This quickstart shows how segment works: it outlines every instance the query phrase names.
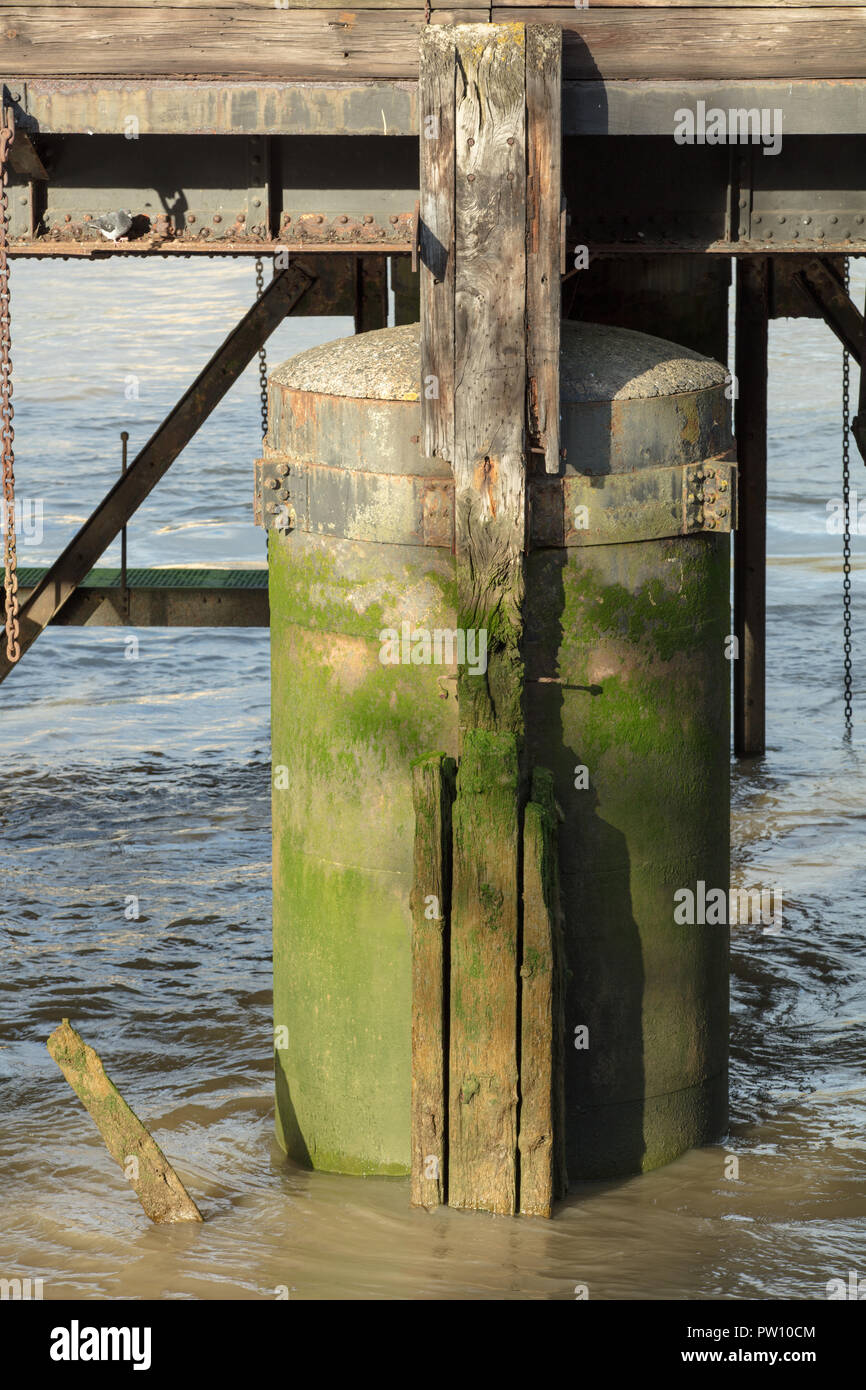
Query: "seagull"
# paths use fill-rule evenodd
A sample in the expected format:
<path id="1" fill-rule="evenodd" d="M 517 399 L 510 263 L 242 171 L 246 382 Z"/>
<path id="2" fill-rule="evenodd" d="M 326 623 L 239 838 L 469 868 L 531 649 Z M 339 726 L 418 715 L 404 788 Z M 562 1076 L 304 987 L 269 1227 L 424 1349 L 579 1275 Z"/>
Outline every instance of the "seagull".
<path id="1" fill-rule="evenodd" d="M 107 239 L 113 242 L 121 240 L 126 240 L 134 219 L 128 211 L 120 210 L 120 211 L 102 216 L 95 220 L 87 220 L 84 225 L 98 230 Z"/>

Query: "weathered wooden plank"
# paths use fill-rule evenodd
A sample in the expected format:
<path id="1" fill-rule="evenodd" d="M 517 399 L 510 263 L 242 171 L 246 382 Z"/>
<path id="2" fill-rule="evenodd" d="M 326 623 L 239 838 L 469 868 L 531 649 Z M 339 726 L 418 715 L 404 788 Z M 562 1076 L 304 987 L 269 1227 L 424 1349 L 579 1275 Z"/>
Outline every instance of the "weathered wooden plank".
<path id="1" fill-rule="evenodd" d="M 538 23 L 561 23 L 564 30 L 564 71 L 568 78 L 664 78 L 668 79 L 858 77 L 866 76 L 866 11 L 862 8 L 836 6 L 800 8 L 704 8 L 689 5 L 666 13 L 662 24 L 656 8 L 605 9 L 594 6 L 567 14 L 565 10 L 505 6 L 491 10 L 494 23 L 517 19 Z"/>
<path id="2" fill-rule="evenodd" d="M 108 1077 L 100 1057 L 64 1019 L 47 1040 L 48 1051 L 96 1123 L 111 1155 L 121 1167 L 147 1215 L 156 1223 L 202 1221 L 201 1213 L 159 1147 Z"/>
<path id="3" fill-rule="evenodd" d="M 455 31 L 450 27 L 428 27 L 421 38 L 419 84 L 420 167 L 421 171 L 419 276 L 422 331 L 421 340 L 421 406 L 422 450 L 426 456 L 453 460 L 454 446 L 455 141 L 455 98 L 456 64 Z"/>
<path id="4" fill-rule="evenodd" d="M 528 178 L 526 296 L 528 399 L 528 417 L 536 448 L 542 449 L 546 473 L 557 474 L 560 468 L 559 373 L 561 302 L 560 232 L 562 135 L 562 79 L 561 75 L 562 31 L 555 25 L 532 25 L 526 31 L 527 174 Z"/>
<path id="5" fill-rule="evenodd" d="M 734 628 L 739 648 L 734 665 L 734 750 L 740 756 L 763 755 L 766 743 L 765 712 L 767 440 L 767 392 L 770 259 L 758 258 L 737 262 L 736 309 L 736 374 L 738 393 L 734 409 L 739 482 L 738 525 L 734 547 Z"/>
<path id="6" fill-rule="evenodd" d="M 519 782 L 517 744 L 514 734 L 471 730 L 464 735 L 454 810 L 454 866 L 451 934 L 448 1199 L 451 1206 L 513 1214 L 517 1208 L 517 959 L 519 842 L 517 805 Z"/>
<path id="7" fill-rule="evenodd" d="M 6 78 L 74 75 L 223 77 L 326 78 L 416 78 L 418 71 L 418 41 L 425 27 L 423 10 L 301 10 L 84 7 L 0 6 L 0 70 Z M 571 78 L 617 79 L 866 78 L 866 12 L 862 6 L 812 5 L 805 7 L 704 7 L 692 5 L 670 9 L 661 24 L 657 7 L 565 9 L 503 6 L 491 11 L 494 22 L 560 23 L 565 29 L 565 75 Z M 432 24 L 471 20 L 478 11 L 459 9 L 432 12 Z"/>
<path id="8" fill-rule="evenodd" d="M 455 132 L 455 365 L 453 470 L 455 479 L 457 572 L 459 619 L 464 627 L 487 632 L 487 670 L 479 675 L 462 668 L 458 685 L 462 726 L 520 730 L 522 720 L 521 604 L 523 595 L 522 557 L 526 542 L 525 433 L 526 362 L 525 337 L 526 287 L 525 38 L 523 26 L 463 26 L 456 28 L 458 73 Z"/>
<path id="9" fill-rule="evenodd" d="M 80 74 L 122 76 L 133 75 L 207 77 L 258 76 L 284 79 L 332 77 L 417 77 L 418 41 L 425 27 L 424 8 L 385 10 L 176 9 L 160 7 L 128 9 L 122 7 L 66 8 L 4 6 L 0 8 L 0 71 L 7 79 L 26 73 L 36 76 Z M 478 11 L 456 9 L 435 12 L 432 23 L 449 23 L 476 16 Z"/>
<path id="10" fill-rule="evenodd" d="M 551 1216 L 554 1201 L 565 1193 L 563 1046 L 564 1041 L 562 960 L 556 811 L 552 774 L 545 769 L 534 769 L 531 798 L 525 809 L 523 839 L 523 922 L 521 964 L 521 1025 L 519 1143 L 520 1163 L 520 1211 L 525 1214 Z"/>
<path id="11" fill-rule="evenodd" d="M 447 1063 L 448 1035 L 446 1011 L 451 875 L 451 809 L 454 787 L 454 760 L 438 752 L 414 764 L 412 771 L 415 818 L 414 875 L 412 894 L 412 1016 L 411 1205 L 430 1208 L 446 1201 L 447 1167 Z"/>

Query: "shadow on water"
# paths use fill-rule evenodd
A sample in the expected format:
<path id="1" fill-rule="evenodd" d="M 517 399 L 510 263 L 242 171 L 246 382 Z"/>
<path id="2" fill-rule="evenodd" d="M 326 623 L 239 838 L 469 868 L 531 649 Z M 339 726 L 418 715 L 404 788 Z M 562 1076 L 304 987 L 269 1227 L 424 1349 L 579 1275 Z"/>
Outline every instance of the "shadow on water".
<path id="1" fill-rule="evenodd" d="M 566 971 L 565 1028 L 565 1073 L 567 1165 L 570 1181 L 629 1175 L 640 1171 L 645 1151 L 643 1116 L 644 1069 L 642 1011 L 645 978 L 640 937 L 631 902 L 629 853 L 624 835 L 605 820 L 592 780 L 587 788 L 575 788 L 577 770 L 592 763 L 579 735 L 588 701 L 604 700 L 604 686 L 559 678 L 556 671 L 567 664 L 564 570 L 569 558 L 565 550 L 536 550 L 528 557 L 526 602 L 527 724 L 530 764 L 552 769 L 560 811 L 559 852 Z"/>

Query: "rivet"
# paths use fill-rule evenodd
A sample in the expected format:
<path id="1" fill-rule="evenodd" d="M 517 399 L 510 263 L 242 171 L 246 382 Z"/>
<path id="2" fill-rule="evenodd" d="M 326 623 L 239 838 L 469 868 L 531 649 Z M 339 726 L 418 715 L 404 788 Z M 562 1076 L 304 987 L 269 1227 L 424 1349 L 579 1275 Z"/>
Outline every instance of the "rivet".
<path id="1" fill-rule="evenodd" d="M 366 225 L 370 225 L 373 223 L 374 219 L 372 215 L 365 215 L 363 218 L 363 223 Z"/>
<path id="2" fill-rule="evenodd" d="M 718 484 L 720 492 L 725 492 L 728 486 L 727 481 L 721 479 Z"/>
<path id="3" fill-rule="evenodd" d="M 808 225 L 812 222 L 811 216 L 807 215 L 803 217 L 803 224 Z"/>
<path id="4" fill-rule="evenodd" d="M 863 223 L 864 219 L 863 215 L 857 215 L 855 218 L 855 222 L 859 225 Z"/>
<path id="5" fill-rule="evenodd" d="M 292 221 L 291 215 L 286 214 L 283 218 L 284 225 L 290 225 Z"/>
<path id="6" fill-rule="evenodd" d="M 314 219 L 313 219 L 316 224 L 322 224 L 324 221 L 324 215 L 316 215 Z"/>
<path id="7" fill-rule="evenodd" d="M 252 205 L 255 207 L 261 207 L 261 199 L 255 196 L 252 200 Z"/>
<path id="8" fill-rule="evenodd" d="M 222 220 L 221 214 L 215 214 L 213 217 L 214 224 L 220 224 Z"/>
<path id="9" fill-rule="evenodd" d="M 396 224 L 399 220 L 399 216 L 396 214 L 391 214 L 389 217 L 389 222 L 392 224 Z"/>
<path id="10" fill-rule="evenodd" d="M 760 224 L 762 220 L 761 215 L 755 215 L 753 219 L 753 220 L 756 224 Z"/>
<path id="11" fill-rule="evenodd" d="M 64 218 L 64 221 L 67 223 L 71 222 L 71 214 L 67 213 Z M 27 201 L 24 199 L 22 199 L 22 201 Z"/>
<path id="12" fill-rule="evenodd" d="M 470 174 L 469 176 L 468 174 L 468 182 L 471 183 L 475 181 L 475 176 L 474 174 Z"/>
<path id="13" fill-rule="evenodd" d="M 798 229 L 793 229 L 791 232 L 792 239 L 797 239 L 799 235 Z"/>
<path id="14" fill-rule="evenodd" d="M 838 217 L 835 215 L 831 215 L 828 221 L 832 224 L 836 224 L 838 221 Z"/>
<path id="15" fill-rule="evenodd" d="M 339 224 L 346 224 L 348 221 L 348 217 L 345 215 L 341 215 L 336 219 Z"/>
<path id="16" fill-rule="evenodd" d="M 186 221 L 191 224 L 195 224 L 196 220 L 196 215 L 191 213 L 187 214 Z"/>
<path id="17" fill-rule="evenodd" d="M 825 235 L 824 231 L 821 227 L 816 230 L 816 236 L 819 238 L 823 238 Z"/>
<path id="18" fill-rule="evenodd" d="M 778 223 L 781 225 L 785 224 L 787 218 L 783 215 L 778 216 Z"/>
<path id="19" fill-rule="evenodd" d="M 741 208 L 747 208 L 747 199 L 743 197 L 739 198 L 738 206 Z"/>

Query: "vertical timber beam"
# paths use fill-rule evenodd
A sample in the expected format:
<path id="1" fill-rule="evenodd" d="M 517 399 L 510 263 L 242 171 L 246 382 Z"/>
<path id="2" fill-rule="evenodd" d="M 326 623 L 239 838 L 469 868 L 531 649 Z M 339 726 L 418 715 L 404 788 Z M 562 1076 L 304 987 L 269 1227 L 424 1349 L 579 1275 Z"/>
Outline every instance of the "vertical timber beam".
<path id="1" fill-rule="evenodd" d="M 560 428 L 559 371 L 561 314 L 560 221 L 562 198 L 562 155 L 561 122 L 550 117 L 562 109 L 562 28 L 551 25 L 526 25 L 527 170 L 528 210 L 527 241 L 527 316 L 528 416 L 534 451 L 543 454 L 546 474 L 560 473 Z"/>
<path id="2" fill-rule="evenodd" d="M 355 259 L 355 302 L 354 325 L 356 334 L 386 327 L 388 322 L 388 300 L 387 257 L 380 255 L 358 255 Z"/>
<path id="3" fill-rule="evenodd" d="M 438 26 L 424 31 L 421 49 L 421 397 L 424 453 L 449 459 L 455 478 L 458 628 L 467 652 L 457 669 L 461 751 L 455 806 L 450 959 L 448 1197 L 450 1205 L 513 1214 L 519 1206 L 518 1128 L 520 1031 L 519 979 L 522 875 L 523 632 L 524 556 L 527 546 L 527 402 L 545 458 L 559 466 L 559 196 L 551 213 L 547 192 L 559 182 L 561 37 L 543 30 L 529 40 L 525 25 L 518 24 Z M 527 182 L 528 162 L 537 172 L 530 194 Z"/>
<path id="4" fill-rule="evenodd" d="M 751 257 L 738 259 L 736 298 L 736 365 L 737 394 L 735 420 L 739 484 L 738 527 L 735 536 L 734 561 L 734 620 L 738 657 L 734 665 L 734 746 L 737 756 L 762 755 L 765 751 L 766 508 L 767 489 L 767 380 L 771 261 L 769 257 Z"/>
<path id="5" fill-rule="evenodd" d="M 442 1204 L 446 1197 L 447 1151 L 447 1075 L 445 1061 L 447 1046 L 447 1013 L 448 925 L 450 914 L 451 848 L 451 805 L 453 798 L 454 761 L 438 752 L 418 761 L 412 768 L 415 819 L 412 950 L 411 1205 L 429 1208 Z"/>
<path id="6" fill-rule="evenodd" d="M 531 797 L 524 814 L 523 847 L 523 916 L 521 982 L 520 1122 L 519 1127 L 520 1176 L 520 1212 L 528 1215 L 551 1216 L 554 1202 L 567 1188 L 564 1140 L 564 1010 L 556 806 L 552 773 L 542 768 L 533 769 Z"/>

